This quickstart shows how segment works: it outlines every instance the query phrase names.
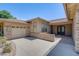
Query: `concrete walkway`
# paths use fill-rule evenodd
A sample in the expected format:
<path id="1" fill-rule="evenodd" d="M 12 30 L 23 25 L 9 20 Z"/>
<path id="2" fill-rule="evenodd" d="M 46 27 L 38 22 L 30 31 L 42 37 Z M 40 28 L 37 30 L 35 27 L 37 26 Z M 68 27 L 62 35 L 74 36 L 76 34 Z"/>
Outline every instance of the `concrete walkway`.
<path id="1" fill-rule="evenodd" d="M 55 48 L 56 45 L 60 42 L 61 38 L 55 38 L 55 42 L 51 42 L 39 39 L 31 37 L 27 37 L 25 38 L 21 38 L 12 40 L 16 45 L 16 56 L 43 56 L 48 55 L 48 54 L 51 50 Z"/>
<path id="2" fill-rule="evenodd" d="M 72 39 L 73 38 L 67 37 L 62 37 L 62 39 L 60 43 L 56 46 L 57 47 L 50 51 L 51 52 L 47 55 L 50 56 L 79 56 L 79 54 L 76 53 L 74 49 L 74 44 L 72 43 L 74 43 Z"/>

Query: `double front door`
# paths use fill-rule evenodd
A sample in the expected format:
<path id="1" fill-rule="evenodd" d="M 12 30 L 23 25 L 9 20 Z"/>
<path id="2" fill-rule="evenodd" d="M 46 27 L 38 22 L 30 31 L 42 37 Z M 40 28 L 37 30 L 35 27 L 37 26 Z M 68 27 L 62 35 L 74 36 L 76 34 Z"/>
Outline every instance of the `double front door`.
<path id="1" fill-rule="evenodd" d="M 65 26 L 60 25 L 62 26 L 57 26 L 57 34 L 60 35 L 65 35 Z"/>

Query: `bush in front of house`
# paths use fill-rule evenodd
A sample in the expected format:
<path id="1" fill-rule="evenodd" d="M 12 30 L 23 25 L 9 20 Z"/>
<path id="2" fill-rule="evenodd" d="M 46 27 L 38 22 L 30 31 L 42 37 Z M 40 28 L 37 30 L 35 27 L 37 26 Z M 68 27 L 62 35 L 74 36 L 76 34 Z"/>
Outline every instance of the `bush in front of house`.
<path id="1" fill-rule="evenodd" d="M 11 45 L 11 43 L 6 43 L 3 49 L 3 53 L 10 53 L 12 48 Z"/>
<path id="2" fill-rule="evenodd" d="M 5 37 L 0 37 L 0 44 L 5 44 L 7 40 Z"/>
<path id="3" fill-rule="evenodd" d="M 2 53 L 10 53 L 11 51 L 11 45 L 10 41 L 7 41 L 9 40 L 5 37 L 0 37 L 0 48 L 2 48 Z"/>

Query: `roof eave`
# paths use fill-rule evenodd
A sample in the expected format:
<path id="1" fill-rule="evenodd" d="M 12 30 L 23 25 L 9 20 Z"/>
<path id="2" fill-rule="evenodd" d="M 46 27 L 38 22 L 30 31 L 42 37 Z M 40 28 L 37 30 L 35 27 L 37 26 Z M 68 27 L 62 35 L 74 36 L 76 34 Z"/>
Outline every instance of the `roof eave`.
<path id="1" fill-rule="evenodd" d="M 76 7 L 77 4 L 73 3 L 65 3 L 64 5 L 63 3 L 66 15 L 69 20 L 73 19 L 75 15 Z"/>

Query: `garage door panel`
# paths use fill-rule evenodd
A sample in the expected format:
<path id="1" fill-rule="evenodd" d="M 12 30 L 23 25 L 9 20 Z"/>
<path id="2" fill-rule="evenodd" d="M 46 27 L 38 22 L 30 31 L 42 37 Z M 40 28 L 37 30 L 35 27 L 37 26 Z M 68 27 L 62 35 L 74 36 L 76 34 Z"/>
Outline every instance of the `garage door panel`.
<path id="1" fill-rule="evenodd" d="M 26 29 L 24 28 L 12 28 L 12 38 L 15 38 L 22 37 L 26 36 Z"/>

